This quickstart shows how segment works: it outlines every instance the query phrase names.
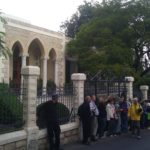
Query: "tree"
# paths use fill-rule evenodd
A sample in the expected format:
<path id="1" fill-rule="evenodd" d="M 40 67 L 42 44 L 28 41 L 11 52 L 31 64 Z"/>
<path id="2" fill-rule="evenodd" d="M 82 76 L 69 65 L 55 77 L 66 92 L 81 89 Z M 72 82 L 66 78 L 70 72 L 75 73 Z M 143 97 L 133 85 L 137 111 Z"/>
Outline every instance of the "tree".
<path id="1" fill-rule="evenodd" d="M 74 39 L 69 43 L 67 47 L 67 51 L 70 56 L 74 56 L 78 57 L 79 68 L 84 71 L 95 72 L 98 70 L 104 70 L 108 68 L 119 74 L 119 72 L 123 72 L 129 74 L 139 74 L 142 76 L 146 74 L 150 69 L 150 18 L 150 2 L 147 0 L 132 0 L 128 1 L 124 0 L 107 0 L 100 4 L 93 5 L 94 9 L 91 15 L 92 16 L 89 20 L 82 24 L 79 24 L 79 30 L 75 33 L 76 35 Z"/>
<path id="2" fill-rule="evenodd" d="M 63 22 L 61 26 L 60 26 L 62 30 L 66 30 L 65 31 L 66 36 L 68 36 L 72 38 L 74 38 L 76 33 L 78 32 L 81 25 L 88 22 L 93 16 L 93 13 L 95 9 L 96 5 L 95 3 L 93 4 L 89 2 L 84 1 L 84 4 L 79 6 L 77 12 L 73 14 L 70 20 L 65 20 L 67 21 Z"/>
<path id="3" fill-rule="evenodd" d="M 6 47 L 4 39 L 5 35 L 5 33 L 0 31 L 0 56 L 4 56 L 6 59 L 9 54 L 10 56 L 10 52 L 8 48 Z M 6 24 L 6 22 L 4 18 L 2 16 L 2 12 L 0 12 L 0 27 L 3 27 L 4 24 Z"/>

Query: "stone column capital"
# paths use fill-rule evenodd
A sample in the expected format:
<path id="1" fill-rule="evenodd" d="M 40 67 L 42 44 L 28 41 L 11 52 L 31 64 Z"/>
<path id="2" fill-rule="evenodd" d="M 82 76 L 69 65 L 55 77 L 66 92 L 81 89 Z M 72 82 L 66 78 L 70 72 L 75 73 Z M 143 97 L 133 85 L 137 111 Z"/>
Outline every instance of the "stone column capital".
<path id="1" fill-rule="evenodd" d="M 83 73 L 75 73 L 71 75 L 71 80 L 76 81 L 85 81 L 86 79 L 86 75 Z"/>
<path id="2" fill-rule="evenodd" d="M 141 85 L 140 88 L 140 90 L 149 90 L 149 86 L 147 85 Z"/>
<path id="3" fill-rule="evenodd" d="M 37 76 L 41 75 L 40 74 L 40 68 L 36 66 L 26 66 L 22 68 L 21 73 L 23 75 Z"/>
<path id="4" fill-rule="evenodd" d="M 134 81 L 134 77 L 125 77 L 125 80 L 128 82 L 133 82 Z"/>
<path id="5" fill-rule="evenodd" d="M 41 57 L 41 60 L 48 60 L 50 58 L 46 56 L 47 57 Z"/>
<path id="6" fill-rule="evenodd" d="M 20 57 L 28 57 L 30 55 L 26 53 L 22 53 L 21 52 Z"/>

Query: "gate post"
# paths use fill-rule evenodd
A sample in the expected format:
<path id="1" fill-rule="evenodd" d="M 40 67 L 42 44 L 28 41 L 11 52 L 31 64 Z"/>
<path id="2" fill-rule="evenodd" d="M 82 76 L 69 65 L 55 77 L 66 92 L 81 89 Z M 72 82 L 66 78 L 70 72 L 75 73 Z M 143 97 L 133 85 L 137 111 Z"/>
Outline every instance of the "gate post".
<path id="1" fill-rule="evenodd" d="M 147 100 L 148 98 L 148 94 L 149 86 L 145 85 L 141 85 L 140 87 L 141 93 L 142 91 L 143 100 Z"/>
<path id="2" fill-rule="evenodd" d="M 75 107 L 75 113 L 77 114 L 78 107 L 83 103 L 84 99 L 84 83 L 86 79 L 86 75 L 82 73 L 75 73 L 71 75 L 71 78 L 73 82 L 73 84 L 75 88 L 76 92 Z M 82 126 L 80 122 L 79 123 L 79 137 L 81 141 L 83 135 L 82 134 Z M 77 121 L 78 123 L 78 120 Z"/>
<path id="3" fill-rule="evenodd" d="M 133 87 L 134 77 L 125 77 L 126 84 L 127 92 L 127 100 L 134 98 L 133 97 Z"/>
<path id="4" fill-rule="evenodd" d="M 75 86 L 76 94 L 75 109 L 77 113 L 77 110 L 81 103 L 82 104 L 84 100 L 84 82 L 86 79 L 86 75 L 82 73 L 75 73 L 71 75 L 71 79 L 73 82 L 74 88 Z"/>
<path id="5" fill-rule="evenodd" d="M 24 129 L 27 133 L 27 150 L 37 150 L 38 148 L 38 138 L 37 140 L 38 134 L 38 128 L 36 124 L 36 110 L 37 104 L 36 106 L 37 90 L 37 79 L 40 74 L 40 70 L 39 67 L 31 66 L 27 66 L 23 68 L 21 73 L 23 77 L 23 93 L 26 93 L 24 94 L 23 95 L 23 118 L 25 122 Z"/>

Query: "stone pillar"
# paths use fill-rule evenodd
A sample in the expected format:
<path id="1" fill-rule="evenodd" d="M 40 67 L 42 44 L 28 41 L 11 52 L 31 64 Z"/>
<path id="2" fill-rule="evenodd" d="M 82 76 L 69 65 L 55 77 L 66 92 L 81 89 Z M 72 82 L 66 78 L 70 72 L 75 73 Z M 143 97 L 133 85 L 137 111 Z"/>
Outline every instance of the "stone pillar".
<path id="1" fill-rule="evenodd" d="M 76 109 L 77 111 L 77 109 L 79 106 L 79 105 L 83 103 L 84 99 L 84 82 L 86 79 L 86 75 L 82 73 L 75 73 L 71 75 L 71 79 L 73 82 L 74 88 L 75 86 L 76 94 L 76 101 L 75 105 Z"/>
<path id="2" fill-rule="evenodd" d="M 22 56 L 22 68 L 26 66 L 26 57 L 28 56 Z"/>
<path id="3" fill-rule="evenodd" d="M 47 81 L 47 58 L 43 58 L 43 76 L 42 74 L 43 78 L 43 95 L 46 91 Z"/>
<path id="4" fill-rule="evenodd" d="M 141 85 L 143 86 L 140 86 L 140 90 L 141 90 L 143 96 L 143 100 L 147 100 L 148 98 L 148 94 L 149 86 L 145 85 Z"/>
<path id="5" fill-rule="evenodd" d="M 26 60 L 27 56 L 26 55 L 22 55 L 21 57 L 22 59 L 22 63 L 21 68 L 25 67 L 26 65 Z M 23 91 L 22 92 L 23 87 L 23 75 L 21 75 L 21 94 Z M 22 97 L 22 94 L 21 95 Z M 21 97 L 21 99 L 22 99 L 22 98 Z"/>
<path id="6" fill-rule="evenodd" d="M 84 83 L 86 79 L 86 75 L 82 73 L 75 73 L 71 75 L 71 79 L 73 82 L 73 84 L 75 88 L 76 92 L 75 107 L 75 113 L 77 113 L 78 107 L 83 103 L 84 99 Z M 79 137 L 81 141 L 83 136 L 82 133 L 82 126 L 81 121 L 80 123 L 78 119 L 77 118 L 77 122 L 79 122 Z"/>
<path id="7" fill-rule="evenodd" d="M 126 84 L 127 92 L 127 100 L 130 99 L 134 98 L 133 97 L 133 86 L 134 78 L 132 77 L 125 77 Z"/>
<path id="8" fill-rule="evenodd" d="M 22 69 L 21 73 L 23 77 L 23 112 L 23 118 L 25 122 L 24 129 L 26 130 L 27 134 L 27 150 L 38 150 L 38 138 L 37 140 L 38 132 L 39 132 L 38 128 L 36 124 L 36 110 L 37 104 L 36 106 L 37 90 L 37 79 L 40 74 L 40 70 L 39 67 L 31 66 L 27 66 L 23 68 Z"/>
<path id="9" fill-rule="evenodd" d="M 58 87 L 59 84 L 58 75 L 58 69 L 59 63 L 57 59 L 55 61 L 55 83 Z"/>

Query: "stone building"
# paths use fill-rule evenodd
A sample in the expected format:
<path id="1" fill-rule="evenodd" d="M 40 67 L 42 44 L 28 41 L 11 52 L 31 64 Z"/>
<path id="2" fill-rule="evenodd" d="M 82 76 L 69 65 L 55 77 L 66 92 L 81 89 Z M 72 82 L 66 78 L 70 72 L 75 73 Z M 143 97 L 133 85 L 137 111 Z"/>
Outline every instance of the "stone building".
<path id="1" fill-rule="evenodd" d="M 51 30 L 46 29 L 33 25 L 26 21 L 17 18 L 17 19 L 13 17 L 5 16 L 7 23 L 6 25 L 0 26 L 1 31 L 5 32 L 6 35 L 5 38 L 6 45 L 10 50 L 12 54 L 9 58 L 10 59 L 5 59 L 1 57 L 0 64 L 0 82 L 4 82 L 8 83 L 12 81 L 16 84 L 20 84 L 21 82 L 21 68 L 26 65 L 39 66 L 41 71 L 40 72 L 40 77 L 43 81 L 43 87 L 46 87 L 48 79 L 49 80 L 54 81 L 56 85 L 63 85 L 65 82 L 67 76 L 65 75 L 66 69 L 67 67 L 67 72 L 69 72 L 69 74 L 76 72 L 76 69 L 72 69 L 72 66 L 74 66 L 74 61 L 73 64 L 70 60 L 66 60 L 65 53 L 65 46 L 66 44 L 69 40 L 63 33 L 51 31 Z"/>

